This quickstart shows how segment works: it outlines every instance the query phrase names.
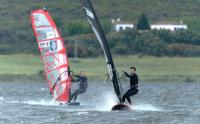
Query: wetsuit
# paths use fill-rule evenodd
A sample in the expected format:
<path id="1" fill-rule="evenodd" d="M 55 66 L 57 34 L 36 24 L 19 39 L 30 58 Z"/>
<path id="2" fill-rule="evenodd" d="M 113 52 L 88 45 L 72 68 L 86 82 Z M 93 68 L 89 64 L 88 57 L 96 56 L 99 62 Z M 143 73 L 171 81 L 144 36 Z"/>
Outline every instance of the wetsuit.
<path id="1" fill-rule="evenodd" d="M 74 81 L 79 81 L 80 82 L 79 87 L 78 89 L 74 91 L 75 92 L 70 95 L 70 99 L 69 102 L 71 102 L 72 98 L 74 102 L 76 100 L 78 95 L 86 92 L 87 87 L 88 83 L 87 81 L 87 77 L 83 76 L 75 75 L 76 78 L 79 78 Z"/>
<path id="2" fill-rule="evenodd" d="M 137 74 L 128 74 L 126 71 L 125 73 L 126 77 L 130 78 L 130 87 L 128 91 L 123 95 L 122 102 L 125 102 L 125 99 L 127 99 L 130 105 L 131 103 L 131 101 L 130 96 L 134 95 L 138 93 L 138 78 Z"/>

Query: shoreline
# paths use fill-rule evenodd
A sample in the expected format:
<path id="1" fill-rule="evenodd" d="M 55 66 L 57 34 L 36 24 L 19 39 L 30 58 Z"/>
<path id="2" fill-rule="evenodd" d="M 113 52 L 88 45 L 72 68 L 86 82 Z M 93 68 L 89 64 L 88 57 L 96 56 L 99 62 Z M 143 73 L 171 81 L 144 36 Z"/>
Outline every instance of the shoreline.
<path id="1" fill-rule="evenodd" d="M 200 77 L 197 76 L 192 78 L 188 77 L 180 76 L 174 76 L 170 78 L 167 78 L 170 76 L 165 76 L 161 78 L 155 78 L 157 77 L 151 78 L 153 77 L 149 78 L 148 77 L 143 79 L 142 80 L 139 76 L 139 81 L 142 82 L 146 82 L 146 83 L 150 82 L 169 83 L 200 83 Z M 0 75 L 0 82 L 30 82 L 28 83 L 35 82 L 33 83 L 40 82 L 46 82 L 45 78 L 43 76 L 39 75 L 12 75 L 6 74 L 8 75 L 4 74 L 6 75 Z M 100 81 L 105 82 L 105 79 L 103 77 L 91 76 L 93 77 L 89 76 L 88 77 L 88 81 L 91 82 L 96 81 Z M 127 79 L 120 79 L 121 82 L 129 83 L 129 80 Z"/>
<path id="2" fill-rule="evenodd" d="M 137 56 L 120 56 L 114 55 L 113 57 L 116 67 L 117 72 L 121 76 L 123 71 L 129 72 L 129 67 L 134 65 L 137 69 L 136 73 L 138 74 L 140 82 L 200 82 L 200 72 L 199 67 L 200 61 L 200 57 L 159 57 L 145 56 L 141 57 Z M 21 81 L 27 81 L 32 82 L 39 81 L 46 82 L 43 76 L 43 72 L 44 66 L 41 60 L 39 55 L 25 54 L 15 54 L 13 55 L 0 55 L 0 81 L 14 81 L 12 82 Z M 90 58 L 78 58 L 78 61 L 74 61 L 73 58 L 69 58 L 69 62 L 71 70 L 73 70 L 77 75 L 81 71 L 85 71 L 88 78 L 88 80 L 100 80 L 104 81 L 108 72 L 106 65 L 105 59 L 102 55 L 102 57 Z"/>

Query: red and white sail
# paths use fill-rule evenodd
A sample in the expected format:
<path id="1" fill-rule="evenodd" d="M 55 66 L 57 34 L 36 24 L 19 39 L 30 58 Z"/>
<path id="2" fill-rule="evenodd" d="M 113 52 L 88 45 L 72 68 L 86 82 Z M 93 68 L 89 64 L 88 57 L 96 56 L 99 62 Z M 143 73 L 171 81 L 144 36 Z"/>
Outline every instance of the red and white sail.
<path id="1" fill-rule="evenodd" d="M 47 10 L 39 9 L 31 12 L 31 17 L 32 27 L 34 31 L 34 34 L 36 38 L 38 45 L 39 50 L 41 53 L 41 59 L 43 60 L 45 67 L 45 72 L 46 80 L 47 80 L 50 91 L 50 92 L 55 100 L 61 102 L 67 102 L 69 98 L 69 93 L 71 85 L 69 69 L 68 57 L 67 56 L 66 51 L 63 40 L 59 33 L 57 28 L 54 22 L 50 16 Z"/>

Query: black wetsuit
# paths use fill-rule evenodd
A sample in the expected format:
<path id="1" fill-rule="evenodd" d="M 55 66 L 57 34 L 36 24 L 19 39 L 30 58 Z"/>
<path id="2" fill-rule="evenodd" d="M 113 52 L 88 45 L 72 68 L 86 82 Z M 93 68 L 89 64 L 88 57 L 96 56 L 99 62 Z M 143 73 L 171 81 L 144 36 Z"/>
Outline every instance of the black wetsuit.
<path id="1" fill-rule="evenodd" d="M 126 77 L 130 78 L 130 89 L 123 95 L 122 102 L 126 102 L 125 101 L 126 98 L 131 105 L 131 101 L 130 96 L 134 95 L 138 93 L 138 78 L 137 74 L 131 74 L 131 75 L 126 72 L 125 73 Z"/>
<path id="2" fill-rule="evenodd" d="M 75 75 L 76 78 L 79 78 L 74 81 L 79 81 L 80 82 L 79 87 L 78 89 L 74 91 L 75 92 L 70 95 L 70 99 L 69 102 L 71 102 L 72 98 L 74 102 L 76 100 L 78 95 L 86 92 L 87 86 L 88 86 L 87 77 L 83 76 Z"/>

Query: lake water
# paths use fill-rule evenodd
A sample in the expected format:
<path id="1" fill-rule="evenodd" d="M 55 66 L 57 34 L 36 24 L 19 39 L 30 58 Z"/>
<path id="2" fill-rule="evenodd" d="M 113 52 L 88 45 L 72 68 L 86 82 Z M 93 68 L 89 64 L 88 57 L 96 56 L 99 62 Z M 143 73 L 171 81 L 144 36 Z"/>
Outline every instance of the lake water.
<path id="1" fill-rule="evenodd" d="M 104 83 L 105 82 L 90 81 L 88 89 L 86 93 L 79 96 L 78 100 L 81 104 L 81 106 L 77 107 L 68 106 L 64 105 L 59 105 L 53 101 L 49 93 L 46 83 L 41 83 L 15 82 L 17 83 L 9 82 L 0 82 L 1 85 L 0 90 L 0 123 L 3 124 L 52 124 L 58 123 L 59 124 L 200 124 L 200 83 L 140 83 L 140 92 L 136 96 L 132 97 L 133 104 L 133 111 L 110 111 L 111 107 L 117 102 L 112 91 L 112 87 Z M 125 90 L 128 85 L 129 84 L 125 84 Z"/>

